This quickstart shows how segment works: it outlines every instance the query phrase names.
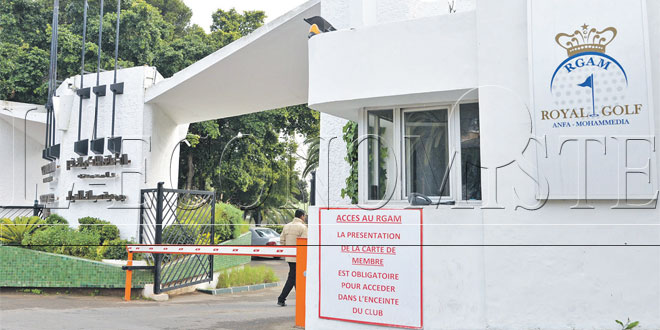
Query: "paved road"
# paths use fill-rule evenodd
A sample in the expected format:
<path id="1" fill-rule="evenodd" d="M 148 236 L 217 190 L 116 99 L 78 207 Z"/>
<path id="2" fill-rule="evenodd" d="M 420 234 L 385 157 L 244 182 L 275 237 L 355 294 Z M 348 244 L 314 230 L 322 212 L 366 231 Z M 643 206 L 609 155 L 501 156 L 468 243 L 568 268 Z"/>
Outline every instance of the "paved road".
<path id="1" fill-rule="evenodd" d="M 288 271 L 288 265 L 282 260 L 259 259 L 253 261 L 251 265 L 266 265 L 273 268 L 280 279 L 280 286 L 257 291 L 215 296 L 197 293 L 172 297 L 168 302 L 138 301 L 125 302 L 119 297 L 60 295 L 40 295 L 6 292 L 0 293 L 0 329 L 168 329 L 260 329 L 275 330 L 292 329 L 294 325 L 295 309 L 295 290 L 291 294 L 287 302 L 289 306 L 282 308 L 275 304 Z"/>

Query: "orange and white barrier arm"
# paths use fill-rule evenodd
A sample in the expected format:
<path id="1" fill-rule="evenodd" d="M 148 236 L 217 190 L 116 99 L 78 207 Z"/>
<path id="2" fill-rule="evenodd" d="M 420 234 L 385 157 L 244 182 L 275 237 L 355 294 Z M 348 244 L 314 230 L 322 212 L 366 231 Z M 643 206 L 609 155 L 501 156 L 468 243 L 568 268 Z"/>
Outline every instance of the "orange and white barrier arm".
<path id="1" fill-rule="evenodd" d="M 269 257 L 296 257 L 296 246 L 248 246 L 242 245 L 238 246 L 226 245 L 127 245 L 127 251 L 131 253 L 184 254 L 228 255 L 262 256 Z"/>

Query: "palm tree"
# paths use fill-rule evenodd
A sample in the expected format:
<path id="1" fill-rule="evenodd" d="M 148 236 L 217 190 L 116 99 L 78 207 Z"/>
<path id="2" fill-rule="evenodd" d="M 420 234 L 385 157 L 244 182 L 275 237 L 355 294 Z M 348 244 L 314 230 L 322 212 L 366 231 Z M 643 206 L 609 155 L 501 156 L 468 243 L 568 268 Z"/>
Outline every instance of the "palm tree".
<path id="1" fill-rule="evenodd" d="M 302 173 L 303 178 L 307 177 L 309 174 L 317 169 L 319 165 L 320 138 L 317 136 L 307 138 L 304 142 L 307 146 L 307 153 L 305 159 L 306 163 Z"/>
<path id="2" fill-rule="evenodd" d="M 30 217 L 16 217 L 13 221 L 7 218 L 0 219 L 0 242 L 4 245 L 21 245 L 23 238 L 39 228 L 42 223 L 41 218 L 34 216 Z"/>

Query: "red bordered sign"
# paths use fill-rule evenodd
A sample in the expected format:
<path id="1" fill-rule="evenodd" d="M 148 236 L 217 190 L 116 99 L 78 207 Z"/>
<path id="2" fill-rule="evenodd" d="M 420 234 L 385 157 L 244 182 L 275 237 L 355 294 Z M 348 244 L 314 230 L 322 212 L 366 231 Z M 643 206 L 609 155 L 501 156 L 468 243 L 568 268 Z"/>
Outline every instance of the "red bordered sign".
<path id="1" fill-rule="evenodd" d="M 423 215 L 421 209 L 390 209 L 368 210 L 349 208 L 324 208 L 319 210 L 319 318 L 384 326 L 407 328 L 423 328 Z"/>

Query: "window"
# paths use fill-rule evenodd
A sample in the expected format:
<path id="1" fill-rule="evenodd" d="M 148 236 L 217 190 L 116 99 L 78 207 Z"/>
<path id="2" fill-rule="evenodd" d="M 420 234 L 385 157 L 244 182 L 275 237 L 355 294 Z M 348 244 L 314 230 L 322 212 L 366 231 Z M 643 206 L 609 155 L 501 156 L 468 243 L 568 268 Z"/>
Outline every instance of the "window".
<path id="1" fill-rule="evenodd" d="M 462 200 L 481 200 L 480 139 L 478 103 L 460 104 L 460 132 L 461 154 L 461 170 L 462 196 Z"/>
<path id="2" fill-rule="evenodd" d="M 404 195 L 409 197 L 412 192 L 428 196 L 449 196 L 448 182 L 442 182 L 447 169 L 449 152 L 448 145 L 448 122 L 447 109 L 439 109 L 435 110 L 404 110 L 404 156 L 406 190 Z"/>
<path id="3" fill-rule="evenodd" d="M 360 173 L 367 176 L 367 181 L 360 184 L 360 196 L 362 201 L 375 201 L 387 199 L 398 200 L 406 200 L 413 195 L 421 195 L 435 202 L 447 202 L 475 200 L 481 200 L 480 136 L 479 123 L 479 110 L 478 103 L 462 103 L 457 106 L 451 105 L 444 106 L 374 109 L 368 109 L 363 112 L 363 122 L 368 125 L 360 125 L 361 135 L 367 134 L 367 139 L 363 140 L 367 147 L 360 147 Z"/>
<path id="4" fill-rule="evenodd" d="M 369 111 L 368 116 L 368 137 L 364 143 L 368 143 L 368 198 L 371 200 L 377 200 L 384 199 L 386 195 L 386 190 L 388 183 L 388 175 L 396 176 L 392 165 L 393 157 L 391 157 L 392 149 L 392 145 L 394 130 L 393 110 L 383 110 Z"/>

